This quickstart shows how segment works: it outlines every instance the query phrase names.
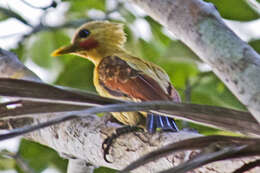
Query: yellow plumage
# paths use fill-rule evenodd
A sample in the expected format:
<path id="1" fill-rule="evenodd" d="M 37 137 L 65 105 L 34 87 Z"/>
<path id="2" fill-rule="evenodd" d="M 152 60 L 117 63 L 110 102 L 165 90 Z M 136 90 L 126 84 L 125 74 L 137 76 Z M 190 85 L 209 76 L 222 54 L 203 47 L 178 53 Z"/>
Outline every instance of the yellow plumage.
<path id="1" fill-rule="evenodd" d="M 94 75 L 94 84 L 98 93 L 102 96 L 124 100 L 130 100 L 138 102 L 140 101 L 157 100 L 173 100 L 179 103 L 180 99 L 178 94 L 171 84 L 168 76 L 165 71 L 158 66 L 152 63 L 131 55 L 123 48 L 126 38 L 122 24 L 114 23 L 106 21 L 95 21 L 82 25 L 76 32 L 72 40 L 71 45 L 56 50 L 52 56 L 56 56 L 69 53 L 77 55 L 90 60 L 95 64 Z M 146 118 L 146 113 L 128 112 L 122 113 L 113 113 L 113 116 L 122 123 L 128 125 L 139 125 L 142 119 L 142 115 Z M 170 126 L 165 123 L 173 123 L 173 120 L 164 118 L 162 119 L 157 119 L 156 122 L 162 121 L 163 123 L 151 128 L 161 127 L 162 128 Z M 172 122 L 167 122 L 171 120 Z"/>

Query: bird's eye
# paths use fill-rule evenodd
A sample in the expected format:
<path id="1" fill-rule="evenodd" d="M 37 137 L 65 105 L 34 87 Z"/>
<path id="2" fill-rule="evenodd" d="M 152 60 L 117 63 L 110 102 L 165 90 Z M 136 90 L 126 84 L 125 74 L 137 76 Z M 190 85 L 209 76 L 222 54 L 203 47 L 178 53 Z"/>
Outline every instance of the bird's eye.
<path id="1" fill-rule="evenodd" d="M 85 38 L 89 36 L 90 35 L 90 31 L 86 29 L 81 29 L 83 30 L 80 30 L 78 34 L 80 38 Z"/>

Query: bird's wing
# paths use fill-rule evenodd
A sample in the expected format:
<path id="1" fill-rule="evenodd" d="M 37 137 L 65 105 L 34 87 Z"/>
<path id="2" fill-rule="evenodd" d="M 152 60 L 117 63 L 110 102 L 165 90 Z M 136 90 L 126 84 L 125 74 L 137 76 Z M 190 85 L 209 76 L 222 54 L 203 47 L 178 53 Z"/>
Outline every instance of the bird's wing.
<path id="1" fill-rule="evenodd" d="M 97 68 L 98 72 L 98 77 L 99 83 L 107 92 L 113 96 L 121 96 L 128 97 L 132 99 L 143 101 L 154 100 L 170 100 L 179 101 L 179 95 L 168 80 L 168 85 L 165 89 L 160 85 L 160 79 L 154 77 L 154 69 L 151 68 L 150 65 L 141 60 L 137 63 L 133 63 L 129 64 L 129 61 L 118 56 L 109 56 L 104 58 L 100 63 Z M 162 82 L 166 81 L 161 81 Z"/>

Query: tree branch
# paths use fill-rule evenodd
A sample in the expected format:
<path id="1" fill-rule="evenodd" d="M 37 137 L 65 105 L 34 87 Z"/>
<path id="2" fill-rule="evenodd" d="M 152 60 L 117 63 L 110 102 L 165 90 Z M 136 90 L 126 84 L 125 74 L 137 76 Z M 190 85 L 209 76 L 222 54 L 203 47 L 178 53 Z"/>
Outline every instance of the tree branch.
<path id="1" fill-rule="evenodd" d="M 47 10 L 49 8 L 53 8 L 51 7 L 55 8 L 57 6 L 57 2 L 53 0 L 50 4 L 51 5 L 44 6 L 46 7 L 41 7 L 35 6 L 31 4 L 25 0 L 21 0 L 23 3 L 32 8 L 36 9 Z"/>
<path id="2" fill-rule="evenodd" d="M 182 171 L 186 170 L 185 172 L 189 171 L 200 165 L 200 166 L 210 162 L 212 162 L 212 158 L 214 161 L 250 156 L 254 156 L 259 155 L 260 151 L 259 145 L 260 139 L 256 138 L 249 138 L 235 137 L 227 136 L 213 135 L 211 136 L 205 136 L 189 139 L 184 140 L 174 143 L 169 144 L 142 157 L 132 163 L 125 168 L 119 173 L 127 172 L 135 169 L 143 165 L 174 153 L 185 150 L 201 150 L 201 152 L 192 159 L 175 167 L 175 171 L 168 171 L 171 172 L 176 172 L 181 173 L 180 168 Z M 228 152 L 233 150 L 234 149 L 237 151 L 234 153 L 225 154 L 225 150 Z M 236 150 L 236 147 L 238 147 L 241 149 Z M 219 156 L 214 157 L 215 153 Z M 203 160 L 197 159 L 199 158 L 204 158 Z M 220 152 L 219 155 L 216 153 Z M 231 148 L 227 150 L 227 148 Z M 211 156 L 209 155 L 214 154 Z"/>
<path id="3" fill-rule="evenodd" d="M 115 128 L 119 126 L 118 124 L 112 123 L 109 120 L 107 116 L 100 118 L 94 115 L 91 115 L 84 118 L 76 119 L 58 124 L 29 134 L 24 137 L 38 142 L 48 146 L 54 149 L 64 157 L 72 159 L 78 158 L 96 166 L 105 166 L 117 169 L 121 169 L 144 154 L 169 143 L 179 141 L 188 138 L 199 136 L 200 135 L 189 132 L 169 133 L 158 133 L 152 136 L 145 133 L 137 133 L 121 136 L 114 144 L 111 149 L 111 154 L 109 159 L 114 161 L 111 165 L 103 160 L 103 154 L 101 149 L 101 145 L 105 138 L 111 135 Z M 14 55 L 2 50 L 0 52 L 0 63 L 0 70 L 0 76 L 6 77 L 39 81 L 39 79 L 20 63 Z M 169 168 L 177 165 L 185 160 L 190 158 L 195 151 L 183 152 L 163 158 L 151 164 L 143 166 L 134 172 L 154 172 Z M 237 162 L 233 161 L 231 165 L 229 161 L 220 162 L 208 165 L 195 171 L 196 172 L 222 172 L 230 170 L 231 171 L 241 166 L 244 163 L 240 161 Z M 63 113 L 51 113 L 39 116 L 34 116 L 32 124 L 36 124 L 40 122 L 45 122 L 54 117 L 64 116 L 69 113 L 61 112 Z"/>
<path id="4" fill-rule="evenodd" d="M 0 150 L 0 156 L 11 157 L 13 159 L 15 159 L 18 166 L 22 171 L 23 169 L 23 172 L 30 173 L 35 173 L 33 169 L 29 167 L 29 166 L 26 162 L 22 157 L 20 157 L 19 153 L 13 153 L 6 150 L 2 150 L 1 152 Z"/>
<path id="5" fill-rule="evenodd" d="M 40 78 L 30 70 L 21 63 L 15 54 L 8 51 L 4 50 L 0 48 L 0 77 L 2 78 L 6 78 L 21 79 L 34 81 L 41 82 Z"/>
<path id="6" fill-rule="evenodd" d="M 70 159 L 68 164 L 67 173 L 94 173 L 95 166 L 92 165 L 83 160 L 74 159 Z"/>
<path id="7" fill-rule="evenodd" d="M 0 7 L 0 13 L 2 13 L 6 16 L 15 18 L 16 19 L 26 25 L 30 27 L 33 27 L 29 22 L 20 15 L 19 14 L 15 12 L 10 9 L 5 9 L 7 8 Z"/>
<path id="8" fill-rule="evenodd" d="M 158 114 L 166 115 L 173 118 L 177 118 L 184 119 L 189 121 L 193 121 L 210 126 L 221 128 L 227 130 L 234 132 L 239 132 L 243 134 L 251 134 L 255 136 L 259 136 L 260 129 L 256 121 L 249 114 L 245 112 L 211 106 L 190 104 L 184 104 L 171 102 L 159 101 L 136 103 L 125 103 L 105 105 L 102 106 L 100 105 L 90 108 L 89 104 L 84 102 L 76 102 L 73 106 L 73 102 L 69 101 L 66 108 L 63 107 L 67 104 L 54 104 L 55 99 L 49 103 L 41 102 L 31 102 L 25 101 L 24 105 L 20 107 L 2 111 L 4 115 L 0 115 L 1 119 L 14 118 L 18 118 L 27 114 L 36 114 L 60 112 L 71 111 L 70 114 L 53 118 L 48 121 L 31 126 L 27 126 L 19 129 L 15 129 L 5 134 L 0 135 L 0 141 L 30 132 L 56 124 L 77 118 L 86 117 L 92 114 L 104 113 L 109 112 L 120 112 L 143 111 L 149 111 Z M 45 109 L 47 105 L 50 107 L 49 111 Z M 56 102 L 62 102 L 57 100 Z M 80 110 L 78 111 L 72 111 L 74 110 Z"/>
<path id="9" fill-rule="evenodd" d="M 243 173 L 252 169 L 256 167 L 259 167 L 260 165 L 260 160 L 258 160 L 260 159 L 256 160 L 252 162 L 250 162 L 244 165 L 233 172 L 234 173 Z"/>
<path id="10" fill-rule="evenodd" d="M 260 57 L 248 44 L 243 41 L 232 31 L 224 23 L 214 6 L 201 0 L 163 0 L 165 1 L 157 0 L 128 0 L 136 4 L 146 11 L 148 15 L 152 17 L 166 27 L 188 46 L 204 61 L 212 67 L 213 71 L 225 84 L 231 91 L 248 109 L 260 123 L 260 80 L 259 76 L 260 72 Z"/>

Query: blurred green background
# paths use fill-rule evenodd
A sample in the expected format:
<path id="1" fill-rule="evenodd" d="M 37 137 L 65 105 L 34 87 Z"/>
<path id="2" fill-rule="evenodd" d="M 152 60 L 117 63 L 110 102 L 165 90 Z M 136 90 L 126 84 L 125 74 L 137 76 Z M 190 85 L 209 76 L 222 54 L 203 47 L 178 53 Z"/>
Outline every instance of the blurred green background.
<path id="1" fill-rule="evenodd" d="M 123 0 L 72 0 L 50 1 L 39 0 L 31 1 L 27 0 L 28 4 L 20 0 L 16 0 L 15 3 L 19 3 L 31 10 L 31 14 L 26 14 L 26 10 L 22 11 L 16 10 L 16 5 L 7 0 L 1 0 L 0 5 L 0 46 L 16 53 L 20 59 L 46 82 L 54 84 L 93 91 L 95 91 L 92 81 L 93 68 L 93 64 L 87 60 L 72 55 L 59 57 L 54 59 L 50 55 L 52 51 L 61 46 L 68 44 L 72 35 L 76 28 L 86 21 L 95 20 L 110 20 L 124 23 L 128 39 L 126 48 L 135 55 L 151 61 L 165 69 L 169 75 L 172 82 L 181 95 L 183 102 L 187 102 L 201 104 L 214 105 L 237 109 L 245 109 L 217 77 L 212 73 L 211 68 L 201 61 L 190 49 L 177 39 L 179 37 L 173 35 L 141 10 Z M 8 171 L 21 173 L 27 171 L 11 157 L 5 154 L 10 152 L 19 156 L 34 173 L 66 172 L 67 160 L 60 158 L 56 152 L 44 146 L 22 139 L 24 140 L 18 140 L 19 144 L 17 149 L 11 151 L 7 148 L 3 149 L 0 144 L 0 172 Z M 252 45 L 256 51 L 260 51 L 259 27 L 260 1 L 244 0 L 207 0 L 207 2 L 213 2 L 227 24 L 245 41 Z M 229 134 L 231 133 L 188 123 L 178 122 L 178 125 L 187 128 L 194 128 L 202 134 Z M 98 168 L 95 172 L 103 172 L 111 173 L 115 171 L 106 168 Z M 17 14 L 23 18 L 29 23 L 19 21 Z M 5 10 L 13 11 L 16 15 L 9 14 Z M 17 32 L 7 33 L 9 29 Z M 47 7 L 49 8 L 39 9 L 42 7 Z M 50 3 L 52 6 L 48 7 Z"/>

